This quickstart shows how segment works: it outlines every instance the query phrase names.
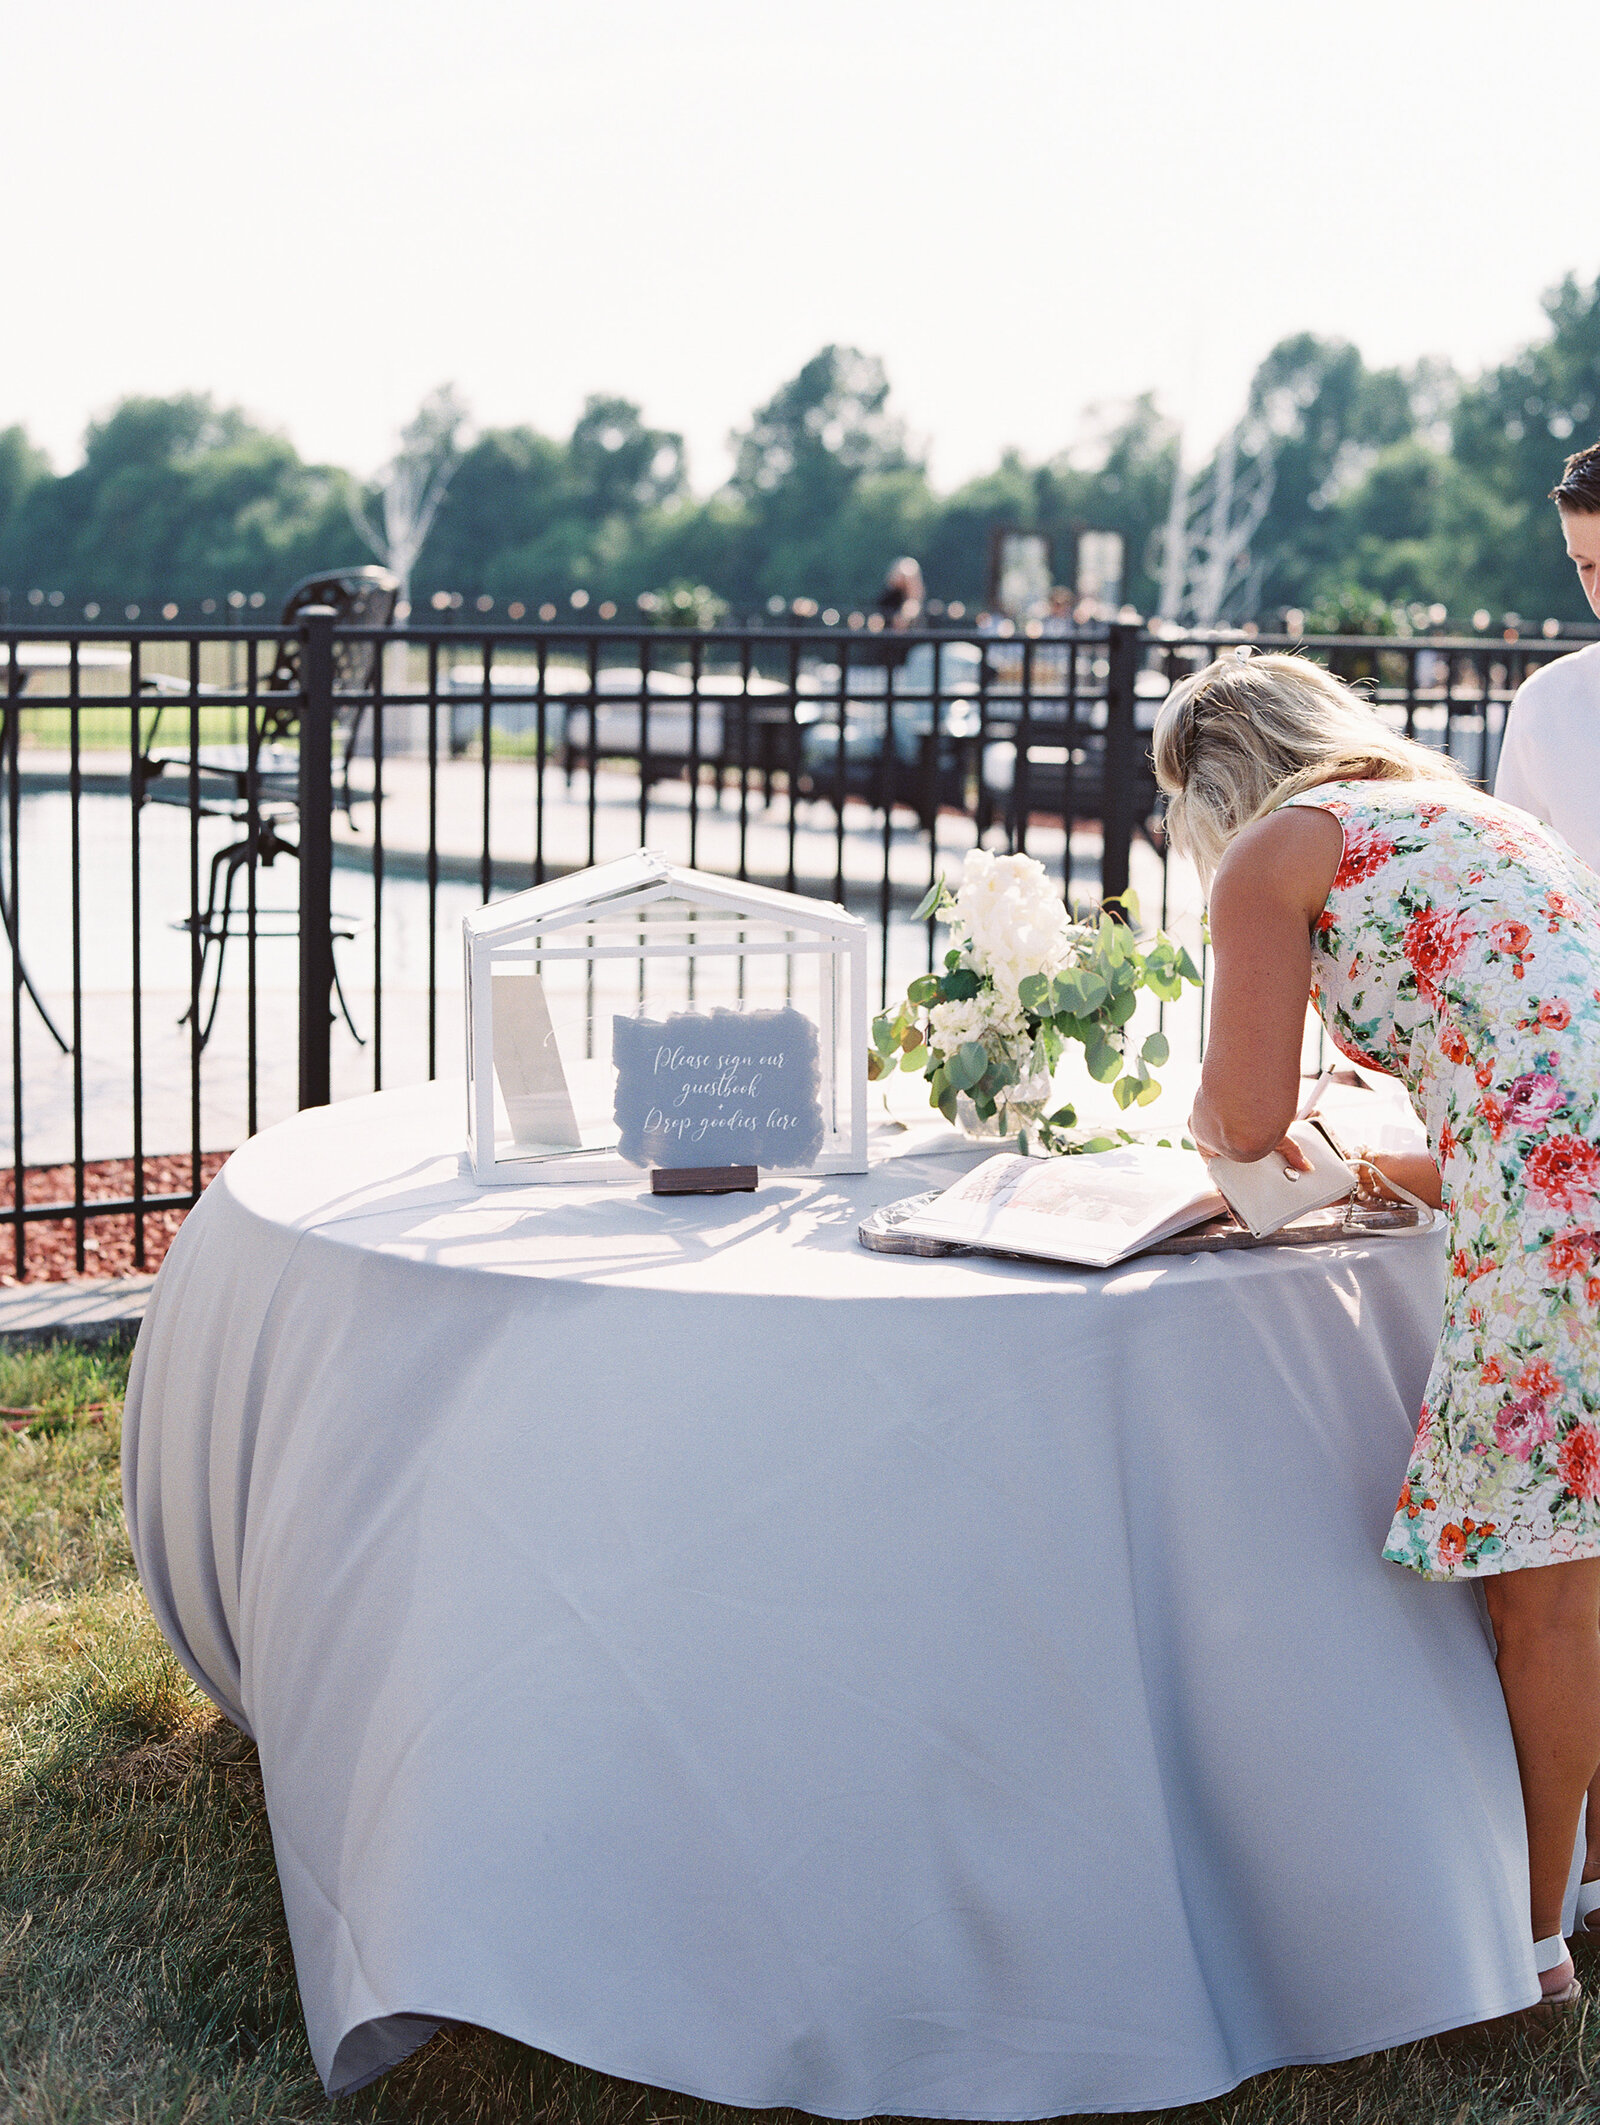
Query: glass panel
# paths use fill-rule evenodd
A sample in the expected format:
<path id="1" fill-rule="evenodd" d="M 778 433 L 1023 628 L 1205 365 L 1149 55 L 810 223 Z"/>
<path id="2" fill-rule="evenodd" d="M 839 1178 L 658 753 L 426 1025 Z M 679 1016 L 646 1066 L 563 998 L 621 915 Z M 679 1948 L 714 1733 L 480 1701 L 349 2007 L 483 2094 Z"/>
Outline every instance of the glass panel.
<path id="1" fill-rule="evenodd" d="M 613 1152 L 634 1166 L 753 1164 L 778 1170 L 804 1170 L 838 1149 L 849 1119 L 839 1105 L 846 1018 L 838 944 L 784 924 L 674 902 L 623 913 L 607 912 L 490 949 L 498 1160 L 583 1162 Z"/>

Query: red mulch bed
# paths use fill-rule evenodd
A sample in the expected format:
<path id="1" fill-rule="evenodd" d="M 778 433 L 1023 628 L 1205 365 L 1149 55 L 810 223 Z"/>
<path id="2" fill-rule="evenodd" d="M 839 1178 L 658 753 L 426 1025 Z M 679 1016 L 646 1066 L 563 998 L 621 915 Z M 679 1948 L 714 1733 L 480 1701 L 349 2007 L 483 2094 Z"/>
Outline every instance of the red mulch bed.
<path id="1" fill-rule="evenodd" d="M 25 1274 L 16 1275 L 13 1227 L 3 1222 L 13 1203 L 13 1172 L 5 1168 L 0 1175 L 0 1287 L 129 1275 L 140 1271 L 135 1259 L 134 1218 L 130 1212 L 86 1219 L 84 1267 L 77 1266 L 75 1226 L 70 1214 L 58 1219 L 30 1221 L 25 1225 Z M 85 1200 L 127 1199 L 133 1194 L 134 1170 L 132 1159 L 110 1159 L 85 1163 Z M 145 1197 L 185 1193 L 191 1187 L 192 1161 L 186 1155 L 146 1156 L 142 1161 Z M 24 1172 L 24 1203 L 70 1202 L 74 1191 L 74 1167 L 67 1165 L 27 1167 Z M 145 1270 L 157 1270 L 186 1213 L 179 1208 L 146 1213 L 144 1218 Z M 209 1153 L 201 1158 L 202 1185 L 210 1182 L 229 1154 Z"/>

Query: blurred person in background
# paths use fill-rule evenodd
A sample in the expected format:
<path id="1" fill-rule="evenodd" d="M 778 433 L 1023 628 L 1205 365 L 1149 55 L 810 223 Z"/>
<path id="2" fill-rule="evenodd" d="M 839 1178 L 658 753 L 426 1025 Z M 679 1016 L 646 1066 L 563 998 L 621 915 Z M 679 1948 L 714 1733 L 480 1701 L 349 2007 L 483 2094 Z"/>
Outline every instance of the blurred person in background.
<path id="1" fill-rule="evenodd" d="M 1058 585 L 1050 590 L 1046 614 L 1041 623 L 1041 631 L 1048 636 L 1062 636 L 1072 633 L 1075 624 L 1076 610 L 1075 594 L 1072 590 Z"/>
<path id="2" fill-rule="evenodd" d="M 1546 664 L 1525 678 L 1509 710 L 1494 788 L 1496 797 L 1527 812 L 1554 829 L 1589 867 L 1600 872 L 1600 642 Z M 1600 618 L 1600 442 L 1570 455 L 1550 497 L 1556 504 L 1568 552 L 1591 610 Z"/>
<path id="3" fill-rule="evenodd" d="M 890 565 L 883 588 L 875 602 L 877 616 L 881 616 L 882 629 L 876 643 L 859 653 L 859 662 L 899 668 L 910 654 L 910 645 L 890 645 L 884 642 L 883 635 L 910 630 L 920 623 L 926 594 L 920 564 L 911 556 L 901 556 Z"/>
<path id="4" fill-rule="evenodd" d="M 925 598 L 925 587 L 919 563 L 911 556 L 902 556 L 894 561 L 888 570 L 884 586 L 876 601 L 877 609 L 883 614 L 886 628 L 895 631 L 903 631 L 916 625 L 922 614 Z"/>

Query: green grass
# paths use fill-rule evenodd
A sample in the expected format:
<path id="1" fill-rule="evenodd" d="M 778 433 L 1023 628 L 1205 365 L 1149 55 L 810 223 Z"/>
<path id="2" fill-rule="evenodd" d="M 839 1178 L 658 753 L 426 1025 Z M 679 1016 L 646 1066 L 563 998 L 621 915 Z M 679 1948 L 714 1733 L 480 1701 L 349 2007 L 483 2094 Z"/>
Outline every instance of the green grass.
<path id="1" fill-rule="evenodd" d="M 165 1651 L 135 1581 L 119 1505 L 118 1428 L 127 1349 L 0 1351 L 0 1404 L 42 1411 L 29 1433 L 0 1435 L 0 2125 L 288 2125 L 289 2120 L 410 2121 L 410 2125 L 732 2125 L 751 2116 L 587 2072 L 476 2029 L 447 2030 L 383 2083 L 328 2109 L 305 2045 L 253 1748 L 212 1710 Z M 1222 2101 L 1162 2116 L 1176 2125 L 1571 2125 L 1600 2116 L 1587 2079 L 1600 2051 L 1600 2014 L 1591 2007 L 1543 2043 L 1503 2032 L 1419 2046 L 1336 2067 L 1268 2073 Z M 1600 1958 L 1586 1957 L 1589 1987 L 1600 1987 Z"/>
<path id="2" fill-rule="evenodd" d="M 128 707 L 81 705 L 78 712 L 79 745 L 81 753 L 118 753 L 125 763 L 129 752 L 131 713 Z M 67 752 L 71 742 L 71 720 L 67 710 L 40 705 L 22 709 L 18 739 L 23 749 Z M 188 704 L 168 702 L 158 723 L 155 709 L 140 709 L 141 751 L 154 741 L 159 751 L 183 751 L 188 747 L 190 724 Z M 201 745 L 244 744 L 248 737 L 248 711 L 243 704 L 206 703 L 199 710 Z"/>

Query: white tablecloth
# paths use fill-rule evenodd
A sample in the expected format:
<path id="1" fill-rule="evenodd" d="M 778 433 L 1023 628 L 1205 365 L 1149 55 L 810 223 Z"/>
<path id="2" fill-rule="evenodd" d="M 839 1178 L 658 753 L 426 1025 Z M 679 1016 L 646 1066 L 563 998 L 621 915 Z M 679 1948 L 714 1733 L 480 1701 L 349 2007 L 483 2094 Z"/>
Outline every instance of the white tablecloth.
<path id="1" fill-rule="evenodd" d="M 669 1200 L 608 1187 L 476 1191 L 461 1166 L 464 1101 L 457 1088 L 352 1101 L 267 1132 L 237 1153 L 184 1226 L 153 1295 L 126 1408 L 126 1493 L 137 1558 L 157 1617 L 192 1674 L 257 1741 L 312 2051 L 333 2092 L 386 2069 L 446 2017 L 482 2024 L 593 2067 L 736 2104 L 1001 2119 L 1196 2101 L 1274 2063 L 1354 2055 L 1534 1999 L 1518 1781 L 1489 1649 L 1468 1591 L 1427 1585 L 1379 1560 L 1442 1304 L 1439 1238 L 1143 1261 L 1108 1273 L 868 1255 L 855 1239 L 865 1209 L 953 1177 L 960 1161 L 908 1155 L 851 1180 L 766 1182 L 756 1196 Z"/>

